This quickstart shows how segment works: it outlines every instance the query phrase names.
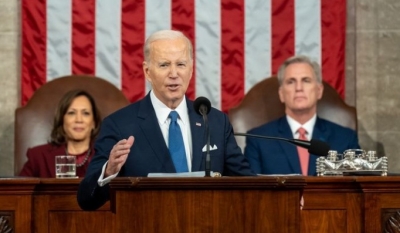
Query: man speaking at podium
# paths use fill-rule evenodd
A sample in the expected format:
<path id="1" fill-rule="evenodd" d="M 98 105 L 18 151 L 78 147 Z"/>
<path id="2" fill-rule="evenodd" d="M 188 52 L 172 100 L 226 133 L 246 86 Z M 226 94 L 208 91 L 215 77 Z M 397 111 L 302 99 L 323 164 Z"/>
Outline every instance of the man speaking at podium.
<path id="1" fill-rule="evenodd" d="M 202 116 L 196 113 L 192 101 L 186 99 L 185 94 L 193 72 L 193 48 L 189 39 L 180 32 L 171 30 L 164 30 L 153 33 L 146 41 L 144 47 L 144 61 L 142 65 L 145 77 L 152 87 L 152 91 L 143 99 L 117 111 L 104 119 L 99 136 L 95 144 L 95 154 L 81 183 L 78 192 L 78 202 L 82 209 L 87 210 L 97 209 L 109 199 L 109 189 L 107 184 L 116 176 L 135 176 L 145 177 L 150 173 L 171 173 L 201 171 L 205 171 L 206 131 Z M 237 144 L 233 134 L 233 130 L 227 116 L 223 113 L 215 109 L 211 109 L 208 114 L 210 145 L 208 150 L 211 160 L 211 171 L 233 176 L 251 176 L 255 175 L 251 170 L 247 161 Z"/>
<path id="2" fill-rule="evenodd" d="M 355 131 L 341 126 L 321 118 L 317 117 L 317 101 L 322 97 L 323 91 L 323 85 L 320 68 L 316 62 L 312 62 L 308 57 L 302 56 L 294 56 L 286 60 L 281 66 L 278 71 L 279 95 L 281 102 L 285 104 L 285 116 L 256 128 L 247 132 L 250 134 L 307 140 L 316 139 L 328 143 L 331 149 L 341 153 L 348 149 L 359 149 L 358 138 Z M 248 137 L 246 139 L 245 155 L 249 160 L 252 170 L 257 173 L 264 174 L 289 174 L 316 175 L 316 155 L 309 154 L 307 150 L 282 141 L 260 139 Z"/>

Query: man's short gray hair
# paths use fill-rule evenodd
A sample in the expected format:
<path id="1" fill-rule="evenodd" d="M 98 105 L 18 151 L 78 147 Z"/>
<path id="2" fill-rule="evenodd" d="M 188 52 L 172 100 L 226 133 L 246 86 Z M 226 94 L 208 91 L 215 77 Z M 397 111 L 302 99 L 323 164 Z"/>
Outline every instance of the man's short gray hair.
<path id="1" fill-rule="evenodd" d="M 170 39 L 176 39 L 181 38 L 185 39 L 188 45 L 189 51 L 189 55 L 192 62 L 193 60 L 193 47 L 191 42 L 182 32 L 174 30 L 162 30 L 154 33 L 149 36 L 145 42 L 143 49 L 144 51 L 144 58 L 147 63 L 150 63 L 151 46 L 151 43 L 157 40 Z"/>
<path id="2" fill-rule="evenodd" d="M 285 71 L 288 66 L 295 63 L 304 63 L 309 64 L 312 68 L 314 72 L 317 82 L 322 83 L 322 80 L 321 69 L 318 63 L 314 61 L 312 61 L 309 57 L 302 55 L 295 55 L 297 56 L 293 56 L 285 60 L 281 66 L 279 68 L 277 76 L 278 77 L 279 85 L 282 85 L 284 78 Z"/>

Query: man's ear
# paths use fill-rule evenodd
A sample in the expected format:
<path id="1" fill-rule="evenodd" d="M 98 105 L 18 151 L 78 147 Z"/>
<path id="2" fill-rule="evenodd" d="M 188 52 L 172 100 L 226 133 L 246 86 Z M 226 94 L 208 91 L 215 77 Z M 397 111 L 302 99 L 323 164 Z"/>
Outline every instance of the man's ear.
<path id="1" fill-rule="evenodd" d="M 322 98 L 323 93 L 324 89 L 324 84 L 323 83 L 319 83 L 318 86 L 318 100 Z"/>
<path id="2" fill-rule="evenodd" d="M 150 82 L 150 83 L 152 82 L 149 74 L 149 64 L 145 61 L 143 61 L 142 66 L 144 75 L 145 75 L 146 80 Z"/>
<path id="3" fill-rule="evenodd" d="M 278 92 L 280 101 L 282 102 L 280 103 L 284 103 L 284 98 L 283 91 L 281 87 L 279 87 Z"/>

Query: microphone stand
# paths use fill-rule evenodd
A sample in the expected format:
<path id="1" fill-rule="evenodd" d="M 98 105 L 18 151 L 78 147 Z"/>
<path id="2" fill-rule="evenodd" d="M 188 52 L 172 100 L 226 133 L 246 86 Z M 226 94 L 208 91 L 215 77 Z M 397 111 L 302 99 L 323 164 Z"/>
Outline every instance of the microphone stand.
<path id="1" fill-rule="evenodd" d="M 270 136 L 259 135 L 243 133 L 234 133 L 235 136 L 246 136 L 258 138 L 268 139 L 284 141 L 294 144 L 301 147 L 306 148 L 308 149 L 310 146 L 310 142 L 308 141 L 296 139 L 289 139 L 276 137 Z"/>
<path id="2" fill-rule="evenodd" d="M 208 121 L 207 114 L 203 112 L 202 112 L 204 123 L 205 121 L 206 133 L 207 140 L 206 147 L 206 151 L 205 168 L 205 177 L 211 177 L 211 173 L 210 175 L 211 170 L 211 166 L 210 151 L 210 135 Z"/>
<path id="3" fill-rule="evenodd" d="M 199 97 L 194 101 L 193 105 L 195 110 L 197 114 L 203 116 L 203 120 L 206 128 L 206 148 L 205 169 L 205 177 L 211 177 L 211 168 L 210 147 L 210 132 L 209 127 L 207 114 L 210 112 L 211 108 L 211 104 L 209 100 L 207 98 L 203 97 Z"/>
<path id="4" fill-rule="evenodd" d="M 260 135 L 251 134 L 243 133 L 234 133 L 235 136 L 243 136 L 259 138 L 276 140 L 285 141 L 295 145 L 298 146 L 308 149 L 308 152 L 315 155 L 320 156 L 326 156 L 330 149 L 330 145 L 325 142 L 319 140 L 313 139 L 311 139 L 311 141 L 302 140 L 298 139 L 289 139 L 277 137 Z"/>

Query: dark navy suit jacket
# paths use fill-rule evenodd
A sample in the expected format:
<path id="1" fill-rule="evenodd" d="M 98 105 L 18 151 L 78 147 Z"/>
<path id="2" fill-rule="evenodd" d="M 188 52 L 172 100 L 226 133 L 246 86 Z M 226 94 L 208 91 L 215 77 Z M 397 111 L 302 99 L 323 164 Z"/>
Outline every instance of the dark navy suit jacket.
<path id="1" fill-rule="evenodd" d="M 95 154 L 89 166 L 88 170 L 84 179 L 81 183 L 78 193 L 78 201 L 83 209 L 95 209 L 101 206 L 108 198 L 108 185 L 101 187 L 97 185 L 97 181 L 100 176 L 103 165 L 107 162 L 112 147 L 119 141 L 133 135 L 135 139 L 127 159 L 118 176 L 138 176 L 145 177 L 150 173 L 175 173 L 176 171 L 160 128 L 149 94 L 144 99 L 117 111 L 104 119 L 99 136 L 95 144 Z M 215 109 L 212 109 L 208 115 L 210 134 L 210 145 L 218 149 L 210 150 L 211 164 L 211 170 L 225 175 L 246 176 L 256 175 L 251 170 L 249 164 L 238 146 L 234 137 L 232 127 L 228 119 L 227 115 Z M 192 137 L 192 171 L 204 171 L 205 167 L 205 154 L 202 150 L 206 143 L 205 127 L 202 116 L 198 115 L 193 108 L 193 102 L 187 99 L 187 105 Z"/>
<path id="2" fill-rule="evenodd" d="M 285 141 L 269 140 L 264 139 L 247 137 L 246 140 L 245 155 L 249 161 L 251 167 L 254 172 L 258 174 L 301 174 L 300 163 L 296 146 Z M 331 150 L 335 150 L 339 153 L 343 153 L 346 149 L 359 149 L 358 137 L 355 131 L 338 125 L 318 117 L 317 118 L 312 135 L 313 139 L 317 139 L 325 142 L 330 145 Z M 285 116 L 278 119 L 251 130 L 247 133 L 291 139 L 293 138 L 291 129 Z M 317 156 L 310 154 L 308 175 L 316 175 L 316 162 Z"/>

